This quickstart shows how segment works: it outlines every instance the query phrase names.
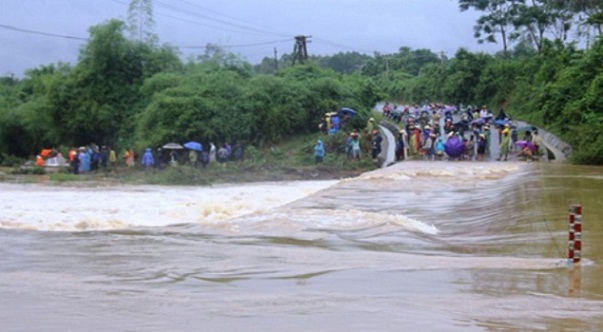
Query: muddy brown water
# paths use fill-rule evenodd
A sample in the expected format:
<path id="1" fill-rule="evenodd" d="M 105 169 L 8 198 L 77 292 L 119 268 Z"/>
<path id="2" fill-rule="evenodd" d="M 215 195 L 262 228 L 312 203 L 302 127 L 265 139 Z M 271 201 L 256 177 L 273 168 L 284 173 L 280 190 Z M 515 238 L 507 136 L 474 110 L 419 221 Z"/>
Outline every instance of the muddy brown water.
<path id="1" fill-rule="evenodd" d="M 404 162 L 345 181 L 266 183 L 201 188 L 146 186 L 123 186 L 87 188 L 0 184 L 0 318 L 2 331 L 481 331 L 603 331 L 603 168 L 537 163 Z M 570 269 L 564 259 L 567 251 L 567 208 L 574 203 L 584 204 L 583 263 Z"/>

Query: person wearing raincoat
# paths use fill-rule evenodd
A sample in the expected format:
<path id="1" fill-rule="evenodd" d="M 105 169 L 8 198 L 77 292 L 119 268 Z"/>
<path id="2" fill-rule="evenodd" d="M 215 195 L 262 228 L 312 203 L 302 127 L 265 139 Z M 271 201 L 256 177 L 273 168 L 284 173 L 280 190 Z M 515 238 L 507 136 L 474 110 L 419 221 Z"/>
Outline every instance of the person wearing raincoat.
<path id="1" fill-rule="evenodd" d="M 485 125 L 484 128 L 484 132 L 486 143 L 486 151 L 485 153 L 486 157 L 490 157 L 490 152 L 491 136 L 490 127 L 489 125 Z"/>
<path id="2" fill-rule="evenodd" d="M 37 155 L 36 160 L 36 166 L 41 167 L 45 166 L 44 165 L 44 160 L 41 155 Z"/>
<path id="3" fill-rule="evenodd" d="M 91 161 L 92 157 L 91 150 L 87 149 L 85 149 L 84 154 L 84 171 L 86 172 L 90 172 L 91 168 Z"/>
<path id="4" fill-rule="evenodd" d="M 399 133 L 396 142 L 395 153 L 396 151 L 396 159 L 397 161 L 401 161 L 405 159 L 405 141 L 406 139 L 405 130 L 401 129 L 400 128 Z"/>
<path id="5" fill-rule="evenodd" d="M 361 141 L 359 133 L 355 131 L 351 133 L 352 139 L 351 145 L 352 149 L 352 159 L 360 160 L 361 154 Z"/>
<path id="6" fill-rule="evenodd" d="M 134 159 L 135 159 L 133 150 L 126 150 L 124 154 L 124 160 L 127 166 L 129 167 L 133 167 L 135 164 Z"/>
<path id="7" fill-rule="evenodd" d="M 192 168 L 196 168 L 196 164 L 198 159 L 198 155 L 196 151 L 194 150 L 190 150 L 189 155 L 189 161 Z"/>
<path id="8" fill-rule="evenodd" d="M 465 142 L 465 153 L 467 160 L 472 161 L 473 161 L 475 154 L 475 146 L 474 135 L 470 135 L 469 140 Z"/>
<path id="9" fill-rule="evenodd" d="M 117 156 L 115 150 L 112 148 L 110 148 L 109 151 L 109 162 L 111 166 L 112 169 L 115 169 L 117 165 Z"/>
<path id="10" fill-rule="evenodd" d="M 86 163 L 86 151 L 85 147 L 81 146 L 78 150 L 79 151 L 76 158 L 78 158 L 79 162 L 79 167 L 78 171 L 79 173 L 83 173 L 86 172 L 85 161 Z"/>
<path id="11" fill-rule="evenodd" d="M 417 156 L 418 154 L 418 146 L 416 137 L 415 126 L 410 124 L 409 129 L 408 137 L 409 149 L 409 157 L 413 158 Z"/>
<path id="12" fill-rule="evenodd" d="M 376 129 L 372 132 L 373 139 L 371 142 L 371 153 L 372 159 L 377 159 L 377 157 L 381 154 L 382 148 L 382 143 L 383 139 L 378 130 Z"/>
<path id="13" fill-rule="evenodd" d="M 441 160 L 444 158 L 445 154 L 445 146 L 443 138 L 440 136 L 438 136 L 435 143 L 435 150 L 434 148 L 435 159 L 440 160 Z"/>
<path id="14" fill-rule="evenodd" d="M 217 158 L 216 154 L 217 150 L 215 144 L 212 142 L 210 142 L 209 146 L 210 146 L 209 150 L 209 154 L 210 162 L 211 163 L 215 162 Z"/>
<path id="15" fill-rule="evenodd" d="M 502 137 L 503 135 L 501 142 L 499 146 L 500 152 L 499 156 L 496 161 L 500 161 L 502 159 L 507 162 L 507 156 L 509 151 L 510 145 L 510 130 L 506 127 L 502 132 Z M 504 155 L 504 160 L 503 158 Z"/>
<path id="16" fill-rule="evenodd" d="M 142 164 L 145 168 L 147 170 L 151 169 L 154 165 L 155 164 L 153 155 L 150 148 L 146 148 L 141 161 Z"/>
<path id="17" fill-rule="evenodd" d="M 434 159 L 435 149 L 436 136 L 434 133 L 430 133 L 428 137 L 424 139 L 422 146 L 423 153 L 423 157 L 428 160 L 432 160 Z"/>
<path id="18" fill-rule="evenodd" d="M 315 146 L 314 147 L 314 151 L 315 163 L 318 164 L 323 162 L 325 154 L 325 149 L 322 140 L 317 140 L 317 142 Z"/>
<path id="19" fill-rule="evenodd" d="M 484 134 L 479 134 L 477 144 L 477 159 L 478 161 L 482 161 L 485 159 L 486 149 L 487 144 L 486 137 Z"/>

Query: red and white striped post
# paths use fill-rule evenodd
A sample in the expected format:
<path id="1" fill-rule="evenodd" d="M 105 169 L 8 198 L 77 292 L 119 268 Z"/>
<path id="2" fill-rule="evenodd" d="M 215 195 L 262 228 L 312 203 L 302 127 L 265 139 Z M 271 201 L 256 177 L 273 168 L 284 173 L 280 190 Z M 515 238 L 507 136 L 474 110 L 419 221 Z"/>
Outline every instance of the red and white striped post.
<path id="1" fill-rule="evenodd" d="M 581 249 L 582 217 L 582 206 L 578 204 L 570 205 L 569 214 L 569 233 L 568 256 L 568 264 L 576 263 L 580 262 L 581 258 Z"/>

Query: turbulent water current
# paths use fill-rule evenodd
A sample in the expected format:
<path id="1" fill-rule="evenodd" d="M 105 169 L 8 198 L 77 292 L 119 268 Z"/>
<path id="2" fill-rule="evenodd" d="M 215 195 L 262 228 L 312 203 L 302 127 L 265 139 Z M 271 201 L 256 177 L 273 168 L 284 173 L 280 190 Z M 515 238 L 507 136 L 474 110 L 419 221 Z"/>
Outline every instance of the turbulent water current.
<path id="1" fill-rule="evenodd" d="M 537 163 L 402 162 L 349 180 L 267 183 L 205 187 L 122 186 L 82 186 L 0 183 L 0 331 L 475 331 L 603 331 L 603 168 Z M 576 202 L 584 205 L 582 264 L 571 266 L 567 263 L 568 207 Z"/>

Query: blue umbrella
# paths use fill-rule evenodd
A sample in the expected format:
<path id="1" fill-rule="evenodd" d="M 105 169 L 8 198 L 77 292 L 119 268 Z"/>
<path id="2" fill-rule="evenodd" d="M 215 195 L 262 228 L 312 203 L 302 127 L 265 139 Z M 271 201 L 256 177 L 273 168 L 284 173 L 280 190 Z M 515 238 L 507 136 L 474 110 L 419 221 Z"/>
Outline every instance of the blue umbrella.
<path id="1" fill-rule="evenodd" d="M 350 108 L 346 107 L 339 109 L 339 113 L 343 115 L 347 115 L 351 117 L 352 116 L 356 114 L 356 111 Z"/>
<path id="2" fill-rule="evenodd" d="M 458 157 L 464 153 L 465 148 L 464 144 L 457 135 L 454 135 L 448 139 L 444 144 L 445 151 L 450 157 L 454 158 Z"/>
<path id="3" fill-rule="evenodd" d="M 184 147 L 191 150 L 199 151 L 199 152 L 203 151 L 202 148 L 202 144 L 198 142 L 191 141 L 184 144 Z"/>
<path id="4" fill-rule="evenodd" d="M 503 126 L 508 123 L 508 120 L 497 120 L 495 121 L 494 122 L 495 125 Z"/>

